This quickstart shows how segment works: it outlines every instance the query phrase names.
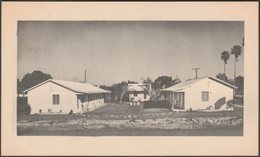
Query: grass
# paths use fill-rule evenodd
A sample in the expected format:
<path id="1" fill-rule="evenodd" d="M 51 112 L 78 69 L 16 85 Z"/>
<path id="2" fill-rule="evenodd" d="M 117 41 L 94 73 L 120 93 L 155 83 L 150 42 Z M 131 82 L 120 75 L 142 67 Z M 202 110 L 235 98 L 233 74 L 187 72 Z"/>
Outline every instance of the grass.
<path id="1" fill-rule="evenodd" d="M 243 135 L 243 108 L 239 107 L 235 108 L 234 111 L 206 112 L 197 111 L 187 112 L 173 112 L 166 109 L 142 109 L 142 105 L 138 106 L 131 106 L 125 103 L 120 104 L 116 103 L 109 103 L 109 104 L 89 113 L 67 115 L 19 115 L 17 118 L 18 122 L 17 131 L 17 135 L 53 135 L 57 136 L 61 135 L 72 136 L 148 136 L 203 136 L 219 136 L 217 135 L 226 136 L 230 135 L 233 136 Z"/>
<path id="2" fill-rule="evenodd" d="M 21 115 L 17 117 L 17 120 L 20 121 L 26 121 L 30 122 L 39 121 L 51 120 L 64 121 L 75 119 L 77 119 L 81 117 L 82 117 L 82 116 L 74 114 L 72 115 L 67 115 L 69 114 L 63 115 L 43 115 L 35 114 L 33 115 Z"/>
<path id="3" fill-rule="evenodd" d="M 148 113 L 157 113 L 170 112 L 169 110 L 165 109 L 143 109 L 143 104 L 137 105 L 132 105 L 132 106 L 127 103 L 110 103 L 92 112 L 85 114 L 94 115 L 100 115 L 98 116 L 107 115 L 138 115 Z"/>
<path id="4" fill-rule="evenodd" d="M 124 117 L 128 118 L 129 117 L 130 119 L 136 116 L 138 116 L 138 118 L 158 118 L 163 117 L 184 118 L 205 117 L 226 117 L 230 116 L 235 117 L 243 117 L 243 108 L 235 107 L 234 106 L 234 111 L 230 111 L 208 112 L 203 112 L 199 111 L 185 112 L 187 111 L 179 112 L 173 112 L 166 109 L 142 109 L 142 104 L 138 106 L 131 106 L 126 103 L 108 103 L 108 104 L 94 111 L 87 113 L 82 114 L 84 115 L 77 114 L 67 115 L 69 114 L 59 115 L 37 115 L 39 114 L 31 115 L 19 115 L 17 118 L 18 121 L 26 121 L 30 122 L 37 121 L 51 120 L 64 121 L 70 120 L 77 119 L 84 117 L 91 119 L 121 119 Z"/>

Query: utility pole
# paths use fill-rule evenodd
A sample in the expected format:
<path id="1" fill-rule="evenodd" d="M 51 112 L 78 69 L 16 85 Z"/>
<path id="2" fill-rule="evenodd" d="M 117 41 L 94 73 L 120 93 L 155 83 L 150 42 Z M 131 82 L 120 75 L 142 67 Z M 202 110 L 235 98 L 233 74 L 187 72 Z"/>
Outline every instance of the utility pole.
<path id="1" fill-rule="evenodd" d="M 86 83 L 86 70 L 85 68 L 84 75 L 84 83 Z"/>
<path id="2" fill-rule="evenodd" d="M 197 71 L 197 70 L 201 68 L 194 68 L 191 70 L 195 70 L 196 77 L 194 78 L 197 79 L 198 78 Z"/>

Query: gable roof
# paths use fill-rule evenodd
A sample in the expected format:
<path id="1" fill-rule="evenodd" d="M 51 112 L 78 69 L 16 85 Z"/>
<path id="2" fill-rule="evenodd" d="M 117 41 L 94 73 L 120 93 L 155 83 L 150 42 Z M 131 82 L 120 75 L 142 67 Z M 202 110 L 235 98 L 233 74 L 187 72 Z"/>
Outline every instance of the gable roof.
<path id="1" fill-rule="evenodd" d="M 130 91 L 138 91 L 139 92 L 147 90 L 147 87 L 143 84 L 139 84 L 141 83 L 137 84 L 128 84 L 127 90 Z"/>
<path id="2" fill-rule="evenodd" d="M 184 89 L 189 87 L 194 84 L 198 82 L 206 79 L 210 79 L 224 85 L 234 89 L 238 88 L 234 86 L 219 79 L 209 76 L 206 77 L 204 77 L 196 79 L 191 80 L 184 82 L 179 83 L 170 87 L 160 90 L 163 91 L 176 91 Z"/>
<path id="3" fill-rule="evenodd" d="M 48 80 L 43 82 L 28 89 L 22 92 L 25 93 L 38 87 L 48 82 L 51 82 L 62 87 L 77 93 L 85 93 L 89 94 L 94 93 L 110 93 L 111 91 L 104 90 L 89 83 L 84 83 L 76 82 L 61 80 L 50 79 Z"/>

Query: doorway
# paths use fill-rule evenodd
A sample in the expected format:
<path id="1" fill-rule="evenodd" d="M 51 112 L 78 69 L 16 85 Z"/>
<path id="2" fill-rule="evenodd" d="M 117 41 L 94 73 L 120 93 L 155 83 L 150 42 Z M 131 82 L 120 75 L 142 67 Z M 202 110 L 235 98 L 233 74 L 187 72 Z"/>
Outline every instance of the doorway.
<path id="1" fill-rule="evenodd" d="M 174 92 L 174 109 L 185 109 L 185 105 L 184 107 L 185 101 L 184 102 L 185 99 L 185 93 L 183 92 Z"/>

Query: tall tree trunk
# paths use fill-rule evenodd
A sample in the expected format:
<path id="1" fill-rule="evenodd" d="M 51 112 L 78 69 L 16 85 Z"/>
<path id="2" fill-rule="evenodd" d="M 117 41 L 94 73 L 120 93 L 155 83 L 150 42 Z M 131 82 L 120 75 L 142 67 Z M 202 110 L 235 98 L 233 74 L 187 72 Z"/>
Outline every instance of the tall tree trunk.
<path id="1" fill-rule="evenodd" d="M 235 82 L 236 76 L 236 57 L 235 59 L 234 72 L 234 84 L 236 87 L 236 80 Z"/>
<path id="2" fill-rule="evenodd" d="M 225 64 L 224 62 L 224 73 L 226 76 Z"/>

